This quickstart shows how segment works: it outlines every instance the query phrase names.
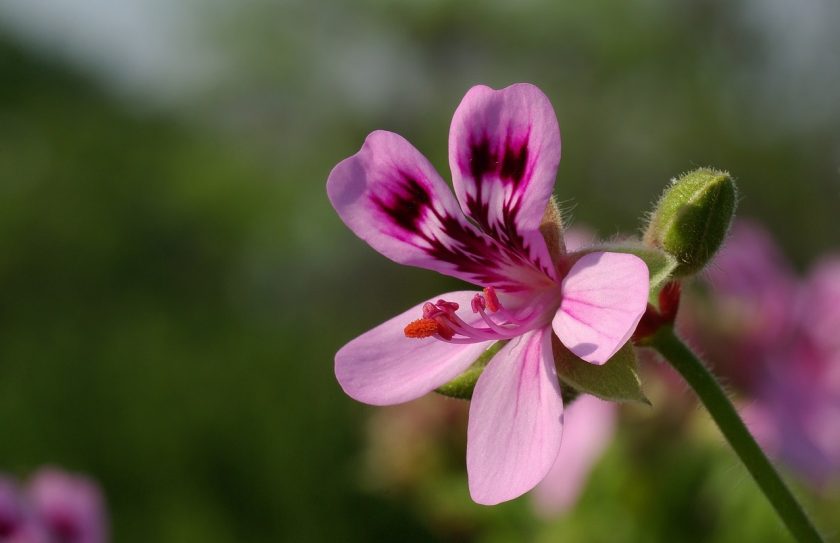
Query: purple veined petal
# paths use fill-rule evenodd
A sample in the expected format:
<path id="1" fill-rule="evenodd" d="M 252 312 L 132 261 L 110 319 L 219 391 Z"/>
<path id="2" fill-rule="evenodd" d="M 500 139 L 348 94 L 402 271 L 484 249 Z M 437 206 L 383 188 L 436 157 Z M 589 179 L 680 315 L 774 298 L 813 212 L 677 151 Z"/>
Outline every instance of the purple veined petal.
<path id="1" fill-rule="evenodd" d="M 589 395 L 581 395 L 565 410 L 563 436 L 560 451 L 550 472 L 534 490 L 533 496 L 537 511 L 544 516 L 562 514 L 572 507 L 585 487 L 590 471 L 608 445 L 613 435 L 617 416 L 617 405 L 612 402 L 604 401 Z"/>
<path id="2" fill-rule="evenodd" d="M 463 214 L 449 188 L 425 157 L 400 135 L 384 131 L 377 131 L 370 134 L 359 152 L 339 163 L 330 173 L 327 183 L 328 197 L 345 224 L 359 237 L 385 256 L 398 263 L 434 270 L 481 286 L 493 286 L 503 291 L 513 292 L 539 287 L 549 279 L 517 253 L 503 246 L 471 224 Z"/>
<path id="3" fill-rule="evenodd" d="M 563 299 L 551 325 L 561 342 L 577 356 L 588 362 L 600 365 L 605 363 L 630 338 L 646 308 L 649 289 L 649 272 L 643 261 L 634 255 L 608 252 L 595 252 L 584 255 L 572 266 L 561 285 Z"/>
<path id="4" fill-rule="evenodd" d="M 555 370 L 551 347 L 551 332 L 547 327 L 532 331 L 512 340 L 493 358 L 479 379 L 472 398 L 469 415 L 467 453 L 467 465 L 470 493 L 475 502 L 486 505 L 494 505 L 517 497 L 530 490 L 543 479 L 553 464 L 560 447 L 563 409 L 559 383 Z"/>
<path id="5" fill-rule="evenodd" d="M 482 85 L 470 88 L 455 112 L 450 129 L 449 156 L 456 195 L 465 213 L 504 246 L 511 247 L 550 276 L 556 277 L 544 240 L 538 229 L 553 189 L 561 152 L 560 134 L 556 116 L 548 98 L 535 86 L 528 84 L 516 84 L 498 91 Z"/>
<path id="6" fill-rule="evenodd" d="M 406 402 L 420 397 L 460 375 L 491 345 L 493 341 L 470 344 L 451 344 L 433 338 L 417 339 L 404 337 L 405 325 L 423 316 L 421 303 L 354 339 L 339 350 L 335 358 L 335 372 L 340 385 L 347 394 L 358 401 L 373 405 L 391 405 Z M 458 303 L 462 309 L 469 308 L 475 291 L 460 291 L 443 294 L 440 298 Z M 471 314 L 471 318 L 461 317 L 469 324 L 476 324 L 479 317 Z"/>
<path id="7" fill-rule="evenodd" d="M 28 486 L 28 496 L 35 515 L 45 529 L 51 536 L 51 540 L 79 543 L 105 543 L 108 539 L 108 531 L 104 501 L 100 490 L 96 483 L 85 477 L 68 473 L 52 468 L 44 468 L 34 475 Z"/>

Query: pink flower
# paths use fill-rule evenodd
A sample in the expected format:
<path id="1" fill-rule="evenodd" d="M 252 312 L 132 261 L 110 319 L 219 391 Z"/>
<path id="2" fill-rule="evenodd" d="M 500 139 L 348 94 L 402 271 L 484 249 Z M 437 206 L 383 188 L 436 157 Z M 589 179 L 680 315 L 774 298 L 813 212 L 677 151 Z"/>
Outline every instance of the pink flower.
<path id="1" fill-rule="evenodd" d="M 795 276 L 768 232 L 758 224 L 741 220 L 734 225 L 730 239 L 715 260 L 710 272 L 711 294 L 709 319 L 701 319 L 691 332 L 728 380 L 745 392 L 749 403 L 741 409 L 746 422 L 764 448 L 772 455 L 818 486 L 840 473 L 840 427 L 836 423 L 840 414 L 840 315 L 840 257 L 827 258 L 817 265 L 805 281 Z M 698 304 L 689 304 L 683 316 L 691 318 L 691 309 L 699 313 Z"/>
<path id="2" fill-rule="evenodd" d="M 0 475 L 0 542 L 4 542 L 11 538 L 19 529 L 24 522 L 24 509 L 19 497 L 17 487 L 12 480 L 5 478 Z"/>
<path id="3" fill-rule="evenodd" d="M 56 469 L 44 468 L 33 476 L 28 486 L 29 501 L 34 512 L 49 535 L 48 541 L 67 543 L 104 543 L 108 540 L 105 507 L 99 487 L 92 481 L 82 476 L 70 474 Z"/>
<path id="4" fill-rule="evenodd" d="M 563 407 L 552 352 L 552 331 L 570 351 L 592 364 L 603 364 L 628 340 L 645 309 L 648 292 L 648 270 L 642 261 L 633 255 L 605 252 L 566 254 L 563 247 L 552 248 L 559 257 L 554 261 L 539 228 L 551 195 L 560 156 L 560 134 L 555 114 L 546 96 L 533 85 L 519 84 L 497 91 L 481 85 L 471 88 L 454 114 L 449 137 L 449 159 L 456 197 L 431 165 L 409 142 L 394 133 L 377 131 L 370 134 L 359 152 L 335 166 L 327 182 L 328 197 L 344 222 L 358 236 L 394 262 L 435 270 L 483 287 L 483 292 L 465 291 L 450 292 L 416 306 L 348 343 L 336 354 L 336 377 L 347 395 L 373 405 L 397 404 L 418 398 L 460 375 L 489 347 L 499 340 L 511 340 L 491 360 L 475 386 L 469 413 L 467 459 L 470 493 L 477 503 L 494 504 L 515 498 L 534 487 L 550 471 L 560 447 Z"/>
<path id="5" fill-rule="evenodd" d="M 45 468 L 38 472 L 28 483 L 25 489 L 21 489 L 11 480 L 0 475 L 0 543 L 105 543 L 107 539 L 106 521 L 101 494 L 95 483 L 81 476 L 72 475 L 52 468 Z"/>
<path id="6" fill-rule="evenodd" d="M 734 224 L 726 242 L 708 270 L 707 277 L 711 295 L 705 304 L 689 294 L 679 320 L 679 326 L 691 339 L 702 345 L 705 353 L 730 384 L 744 391 L 753 392 L 765 372 L 765 361 L 776 353 L 780 345 L 789 341 L 796 325 L 796 313 L 798 286 L 796 278 L 770 233 L 758 223 L 740 218 Z"/>

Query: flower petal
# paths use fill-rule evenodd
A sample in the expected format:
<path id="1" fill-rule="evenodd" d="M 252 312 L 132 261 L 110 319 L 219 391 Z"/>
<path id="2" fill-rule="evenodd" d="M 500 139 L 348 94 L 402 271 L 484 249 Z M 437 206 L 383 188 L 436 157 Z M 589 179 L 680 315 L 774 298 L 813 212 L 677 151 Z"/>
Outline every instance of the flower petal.
<path id="1" fill-rule="evenodd" d="M 543 328 L 525 334 L 506 345 L 491 361 L 477 383 L 470 407 L 467 450 L 467 466 L 471 496 L 479 504 L 492 505 L 515 498 L 532 489 L 546 474 L 553 464 L 559 450 L 562 431 L 562 401 L 551 350 L 551 331 Z"/>
<path id="2" fill-rule="evenodd" d="M 614 431 L 617 412 L 617 407 L 615 403 L 602 400 L 590 395 L 583 394 L 579 397 L 567 408 L 564 416 L 565 424 L 561 448 L 553 466 L 546 477 L 534 490 L 534 497 L 537 510 L 544 515 L 555 515 L 567 511 L 577 500 L 585 486 L 591 469 L 609 443 Z"/>
<path id="3" fill-rule="evenodd" d="M 455 191 L 464 212 L 503 246 L 512 247 L 530 262 L 553 278 L 555 273 L 544 240 L 539 232 L 539 226 L 553 189 L 561 152 L 560 133 L 555 113 L 548 99 L 537 87 L 527 84 L 517 84 L 498 91 L 485 86 L 475 86 L 469 90 L 454 114 L 449 136 L 449 157 Z"/>
<path id="4" fill-rule="evenodd" d="M 600 365 L 604 363 L 629 339 L 646 309 L 649 286 L 649 272 L 643 261 L 634 255 L 608 252 L 595 252 L 584 255 L 572 267 L 562 283 L 563 299 L 551 325 L 561 342 L 579 357 L 588 362 Z"/>
<path id="5" fill-rule="evenodd" d="M 344 222 L 354 233 L 388 258 L 399 263 L 430 269 L 482 286 L 493 286 L 504 291 L 518 291 L 545 283 L 546 277 L 516 253 L 502 246 L 466 220 L 450 190 L 425 157 L 400 135 L 384 131 L 377 131 L 370 134 L 359 152 L 338 164 L 329 175 L 327 186 L 329 199 Z"/>
<path id="6" fill-rule="evenodd" d="M 338 351 L 335 358 L 335 374 L 342 388 L 351 397 L 361 402 L 374 405 L 391 405 L 409 401 L 418 398 L 451 380 L 467 369 L 493 342 L 489 341 L 475 344 L 451 344 L 433 338 L 413 339 L 405 337 L 404 329 L 407 324 L 421 317 L 423 304 L 421 303 L 352 340 Z M 475 291 L 460 291 L 443 294 L 441 298 L 458 303 L 463 308 L 469 308 Z M 472 319 L 463 318 L 469 324 L 474 324 L 479 317 L 471 315 Z"/>

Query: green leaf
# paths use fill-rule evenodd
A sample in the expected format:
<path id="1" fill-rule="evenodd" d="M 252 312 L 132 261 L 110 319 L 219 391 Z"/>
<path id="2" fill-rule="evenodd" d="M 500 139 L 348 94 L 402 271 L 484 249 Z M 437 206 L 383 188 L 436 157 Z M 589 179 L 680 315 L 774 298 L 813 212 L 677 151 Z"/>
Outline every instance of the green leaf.
<path id="1" fill-rule="evenodd" d="M 632 254 L 644 261 L 649 270 L 650 280 L 649 301 L 654 307 L 658 307 L 658 296 L 661 289 L 670 278 L 679 265 L 676 258 L 660 249 L 642 246 L 641 244 L 613 245 L 607 244 L 591 249 L 591 251 L 605 251 Z"/>
<path id="2" fill-rule="evenodd" d="M 443 395 L 459 399 L 470 400 L 476 383 L 483 370 L 492 358 L 508 341 L 506 340 L 497 342 L 492 345 L 483 353 L 477 359 L 466 371 L 451 381 L 434 390 Z"/>
<path id="3" fill-rule="evenodd" d="M 573 354 L 554 336 L 552 343 L 558 376 L 563 383 L 585 393 L 590 394 L 605 400 L 620 402 L 634 401 L 651 405 L 641 388 L 641 382 L 637 373 L 635 350 L 630 342 L 626 343 L 617 353 L 604 364 L 600 366 L 586 362 Z"/>

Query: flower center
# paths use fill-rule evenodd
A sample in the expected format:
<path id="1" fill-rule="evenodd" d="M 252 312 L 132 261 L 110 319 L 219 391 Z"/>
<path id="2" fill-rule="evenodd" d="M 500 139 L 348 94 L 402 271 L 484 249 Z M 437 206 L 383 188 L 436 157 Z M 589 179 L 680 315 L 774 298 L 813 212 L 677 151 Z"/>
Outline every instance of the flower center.
<path id="1" fill-rule="evenodd" d="M 428 302 L 423 305 L 423 316 L 407 325 L 404 330 L 405 337 L 418 339 L 431 337 L 450 343 L 473 343 L 509 339 L 516 337 L 533 328 L 540 312 L 536 309 L 527 310 L 516 314 L 504 308 L 492 286 L 480 293 L 476 293 L 471 302 L 472 313 L 480 315 L 481 320 L 473 325 L 468 324 L 456 314 L 459 308 L 459 304 L 441 299 L 434 303 Z"/>

